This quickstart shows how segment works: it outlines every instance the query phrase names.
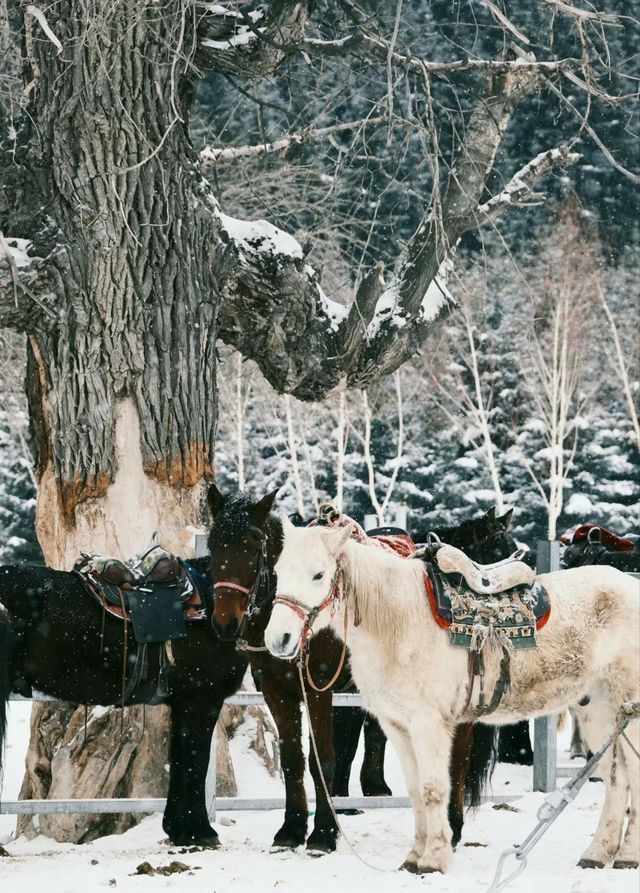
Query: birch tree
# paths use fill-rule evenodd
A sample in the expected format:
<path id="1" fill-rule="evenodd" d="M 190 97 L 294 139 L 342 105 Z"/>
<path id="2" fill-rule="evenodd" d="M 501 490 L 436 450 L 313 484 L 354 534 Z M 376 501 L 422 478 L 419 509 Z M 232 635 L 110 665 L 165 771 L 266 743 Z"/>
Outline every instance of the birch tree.
<path id="1" fill-rule="evenodd" d="M 593 242 L 582 230 L 573 210 L 566 210 L 547 238 L 541 257 L 540 280 L 535 284 L 527 346 L 521 369 L 536 408 L 537 422 L 545 445 L 532 455 L 525 433 L 521 434 L 522 460 L 547 509 L 547 535 L 550 540 L 557 539 L 557 521 L 563 508 L 565 491 L 573 468 L 579 441 L 581 410 L 590 395 L 588 389 L 580 389 L 582 371 L 588 354 L 598 292 L 597 255 Z"/>

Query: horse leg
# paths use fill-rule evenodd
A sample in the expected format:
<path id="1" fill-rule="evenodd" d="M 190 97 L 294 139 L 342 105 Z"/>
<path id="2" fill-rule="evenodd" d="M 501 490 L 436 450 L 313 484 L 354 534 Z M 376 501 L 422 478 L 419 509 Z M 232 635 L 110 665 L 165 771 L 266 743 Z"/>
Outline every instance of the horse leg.
<path id="1" fill-rule="evenodd" d="M 423 803 L 426 825 L 428 829 L 426 844 L 415 865 L 415 873 L 447 872 L 453 855 L 451 843 L 452 832 L 447 819 L 447 807 L 449 802 L 451 785 L 449 773 L 452 733 L 452 728 L 446 724 L 437 711 L 426 709 L 411 718 L 410 733 L 416 756 L 418 775 L 419 794 Z"/>
<path id="2" fill-rule="evenodd" d="M 452 745 L 450 765 L 451 790 L 448 807 L 448 817 L 452 832 L 452 846 L 456 847 L 461 838 L 464 819 L 465 787 L 470 765 L 474 739 L 474 726 L 468 722 L 457 726 L 455 730 Z"/>
<path id="3" fill-rule="evenodd" d="M 386 738 L 377 720 L 372 716 L 366 713 L 364 721 L 364 758 L 360 774 L 361 785 L 364 796 L 391 796 L 392 792 L 384 779 L 384 764 L 386 745 Z"/>
<path id="4" fill-rule="evenodd" d="M 279 688 L 272 678 L 263 672 L 262 677 L 262 691 L 267 705 L 272 715 L 278 731 L 281 766 L 284 778 L 286 803 L 284 821 L 273 840 L 273 847 L 294 848 L 303 844 L 306 838 L 308 811 L 304 782 L 305 761 L 302 746 L 302 736 L 300 704 L 296 696 Z"/>
<path id="5" fill-rule="evenodd" d="M 420 795 L 418 783 L 418 773 L 416 757 L 408 729 L 396 720 L 378 715 L 379 724 L 394 749 L 399 760 L 408 794 L 411 800 L 414 814 L 414 844 L 400 868 L 413 872 L 417 872 L 417 865 L 419 857 L 424 849 L 427 838 L 427 825 L 423 799 Z"/>
<path id="6" fill-rule="evenodd" d="M 0 602 L 0 780 L 2 777 L 3 757 L 7 723 L 7 705 L 11 690 L 10 670 L 9 666 L 10 654 L 10 637 L 9 614 Z"/>
<path id="7" fill-rule="evenodd" d="M 572 722 L 572 733 L 570 747 L 570 759 L 579 758 L 587 758 L 587 749 L 581 733 L 580 723 L 575 710 L 571 707 L 569 710 Z"/>
<path id="8" fill-rule="evenodd" d="M 307 849 L 325 852 L 335 851 L 338 829 L 325 790 L 325 784 L 328 791 L 332 791 L 334 762 L 331 693 L 320 693 L 308 692 L 310 731 L 315 740 L 320 766 L 316 760 L 312 741 L 310 741 L 309 756 L 310 771 L 314 782 L 316 794 L 316 807 L 313 830 L 307 841 Z"/>
<path id="9" fill-rule="evenodd" d="M 580 868 L 604 868 L 607 863 L 611 862 L 620 847 L 627 802 L 627 773 L 625 762 L 620 753 L 620 742 L 614 747 L 610 747 L 600 763 L 600 770 L 605 786 L 605 798 L 597 828 L 591 843 L 578 862 Z M 586 708 L 579 708 L 580 724 L 589 747 L 594 753 L 604 744 L 613 731 L 615 722 L 615 713 L 611 704 L 592 701 Z"/>
<path id="10" fill-rule="evenodd" d="M 163 820 L 163 828 L 174 845 L 196 845 L 214 848 L 221 845 L 217 834 L 210 824 L 206 806 L 205 783 L 210 755 L 212 737 L 223 701 L 206 701 L 204 692 L 199 691 L 196 697 L 182 692 L 171 700 L 171 723 L 169 788 Z"/>
<path id="11" fill-rule="evenodd" d="M 637 869 L 640 863 L 640 763 L 637 756 L 640 751 L 640 731 L 637 721 L 633 721 L 627 728 L 624 733 L 628 741 L 623 736 L 619 740 L 619 747 L 626 766 L 629 795 L 628 823 L 622 844 L 615 857 L 612 867 L 618 869 L 633 868 Z"/>
<path id="12" fill-rule="evenodd" d="M 498 758 L 499 762 L 533 766 L 533 753 L 529 731 L 529 724 L 526 720 L 521 722 L 501 726 L 499 732 L 499 753 Z"/>
<path id="13" fill-rule="evenodd" d="M 349 782 L 353 760 L 357 750 L 358 742 L 365 715 L 364 711 L 358 707 L 334 707 L 332 715 L 333 725 L 333 745 L 335 760 L 332 794 L 336 796 L 347 797 L 349 792 Z M 337 811 L 343 814 L 360 814 L 362 810 L 354 810 L 342 809 Z"/>

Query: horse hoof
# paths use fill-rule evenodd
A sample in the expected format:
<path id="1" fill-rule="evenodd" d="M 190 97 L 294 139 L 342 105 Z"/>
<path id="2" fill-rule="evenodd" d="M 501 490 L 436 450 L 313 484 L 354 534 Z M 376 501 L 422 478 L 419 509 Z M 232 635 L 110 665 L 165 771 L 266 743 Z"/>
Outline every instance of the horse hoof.
<path id="1" fill-rule="evenodd" d="M 273 839 L 272 846 L 280 850 L 294 850 L 303 844 L 306 836 L 307 836 L 307 832 L 303 830 L 302 834 L 291 831 L 279 831 Z"/>
<path id="2" fill-rule="evenodd" d="M 578 867 L 585 869 L 605 869 L 605 864 L 598 860 L 587 858 L 581 858 L 578 863 Z"/>
<path id="3" fill-rule="evenodd" d="M 275 837 L 272 844 L 272 848 L 276 850 L 293 850 L 304 844 L 304 838 L 301 840 L 294 837 L 286 837 Z"/>
<path id="4" fill-rule="evenodd" d="M 615 860 L 612 865 L 613 869 L 637 869 L 639 866 L 639 860 Z"/>
<path id="5" fill-rule="evenodd" d="M 390 788 L 386 785 L 378 787 L 367 787 L 365 790 L 363 787 L 363 795 L 366 797 L 381 797 L 392 796 L 392 792 Z"/>
<path id="6" fill-rule="evenodd" d="M 337 814 L 342 815 L 353 816 L 360 815 L 364 814 L 364 810 L 353 808 L 343 808 L 341 809 L 336 809 Z"/>
<path id="7" fill-rule="evenodd" d="M 409 860 L 405 860 L 400 867 L 400 870 L 406 871 L 410 873 L 417 874 L 421 873 L 416 862 Z"/>
<path id="8" fill-rule="evenodd" d="M 314 838 L 310 836 L 306 844 L 307 851 L 312 855 L 319 855 L 334 852 L 336 848 L 336 843 L 335 839 L 323 837 L 324 838 Z"/>
<path id="9" fill-rule="evenodd" d="M 407 860 L 401 865 L 401 869 L 411 873 L 419 875 L 435 873 L 442 873 L 440 870 L 434 867 L 426 866 L 421 866 L 416 862 Z"/>
<path id="10" fill-rule="evenodd" d="M 180 848 L 189 851 L 196 852 L 205 849 L 218 849 L 221 845 L 221 841 L 217 835 L 208 835 L 208 836 L 189 838 L 189 839 L 182 838 L 182 839 L 169 838 L 167 842 L 171 846 Z"/>

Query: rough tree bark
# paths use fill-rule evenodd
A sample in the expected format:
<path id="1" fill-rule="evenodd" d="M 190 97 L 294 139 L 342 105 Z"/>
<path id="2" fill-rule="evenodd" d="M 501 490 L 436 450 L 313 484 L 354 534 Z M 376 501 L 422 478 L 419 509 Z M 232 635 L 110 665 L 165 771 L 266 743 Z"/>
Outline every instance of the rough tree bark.
<path id="1" fill-rule="evenodd" d="M 432 207 L 410 243 L 394 280 L 385 284 L 380 269 L 364 278 L 348 315 L 325 296 L 297 241 L 263 221 L 247 224 L 224 216 L 200 170 L 200 162 L 189 137 L 189 117 L 199 73 L 204 69 L 256 78 L 274 72 L 288 54 L 299 51 L 313 3 L 276 0 L 239 32 L 236 13 L 221 14 L 219 6 L 182 0 L 169 4 L 123 0 L 53 0 L 40 10 L 21 0 L 9 0 L 10 24 L 21 34 L 23 70 L 22 117 L 1 124 L 0 275 L 0 323 L 28 334 L 28 400 L 36 450 L 38 534 L 48 565 L 67 569 L 81 549 L 129 555 L 146 547 L 154 531 L 160 529 L 165 546 L 183 554 L 191 550 L 189 525 L 198 523 L 202 482 L 213 473 L 216 408 L 216 341 L 219 336 L 256 360 L 272 385 L 304 399 L 318 399 L 339 383 L 361 387 L 394 370 L 417 349 L 428 327 L 445 314 L 450 300 L 434 283 L 462 232 L 477 223 L 478 207 L 503 133 L 521 95 L 537 86 L 536 60 L 504 61 L 492 68 L 444 188 L 441 212 Z"/>

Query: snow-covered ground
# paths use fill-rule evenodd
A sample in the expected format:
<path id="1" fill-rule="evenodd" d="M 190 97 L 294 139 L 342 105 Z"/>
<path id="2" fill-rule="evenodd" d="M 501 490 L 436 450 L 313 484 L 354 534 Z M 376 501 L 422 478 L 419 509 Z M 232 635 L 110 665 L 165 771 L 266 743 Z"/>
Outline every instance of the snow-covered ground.
<path id="1" fill-rule="evenodd" d="M 492 794 L 510 797 L 510 809 L 497 809 L 489 802 L 468 818 L 450 875 L 419 878 L 396 870 L 408 851 L 413 830 L 410 810 L 371 810 L 364 815 L 341 818 L 347 836 L 359 855 L 374 868 L 361 863 L 342 839 L 335 854 L 312 858 L 302 848 L 295 852 L 271 852 L 270 844 L 282 818 L 280 812 L 219 812 L 215 823 L 224 845 L 218 852 L 181 852 L 165 844 L 159 815 L 151 816 L 129 832 L 82 845 L 59 844 L 43 836 L 32 841 L 12 839 L 15 818 L 0 815 L 0 840 L 11 855 L 0 858 L 0 890 L 4 893 L 36 893 L 44 883 L 48 893 L 88 893 L 110 887 L 126 893 L 167 889 L 179 893 L 217 893 L 270 890 L 315 893 L 367 890 L 371 893 L 427 889 L 436 893 L 479 893 L 489 888 L 500 852 L 525 838 L 536 822 L 536 812 L 545 795 L 531 793 L 531 769 L 500 765 L 494 776 Z M 640 883 L 638 871 L 584 871 L 574 867 L 595 828 L 603 793 L 601 783 L 589 783 L 531 853 L 527 870 L 508 890 L 536 893 L 637 893 Z M 3 794 L 6 799 L 17 799 L 28 732 L 29 705 L 12 703 Z M 231 743 L 241 797 L 283 795 L 279 782 L 265 776 L 241 735 Z M 176 859 L 190 870 L 169 875 L 135 876 L 136 867 L 147 861 L 155 868 L 168 865 Z M 387 761 L 387 777 L 396 794 L 404 793 L 398 766 L 392 752 Z M 560 762 L 567 762 L 566 754 L 560 754 Z M 510 859 L 508 870 L 516 866 Z"/>

